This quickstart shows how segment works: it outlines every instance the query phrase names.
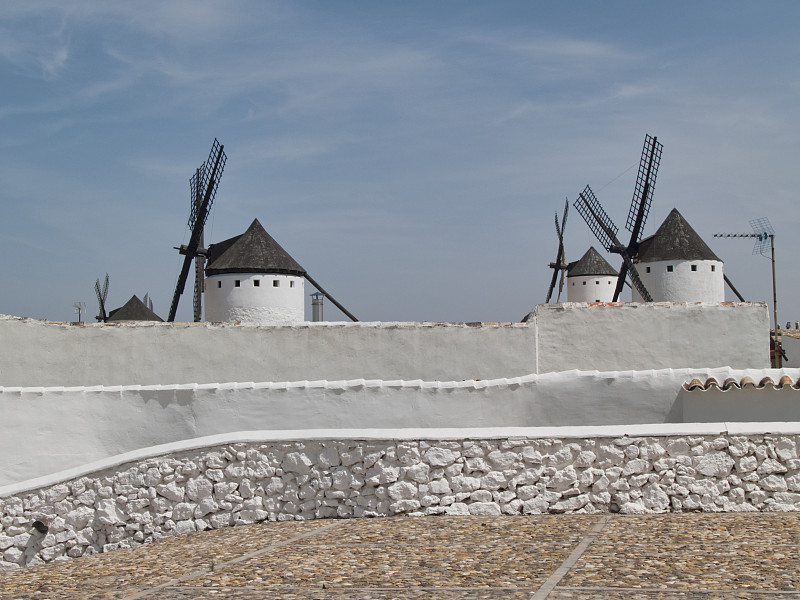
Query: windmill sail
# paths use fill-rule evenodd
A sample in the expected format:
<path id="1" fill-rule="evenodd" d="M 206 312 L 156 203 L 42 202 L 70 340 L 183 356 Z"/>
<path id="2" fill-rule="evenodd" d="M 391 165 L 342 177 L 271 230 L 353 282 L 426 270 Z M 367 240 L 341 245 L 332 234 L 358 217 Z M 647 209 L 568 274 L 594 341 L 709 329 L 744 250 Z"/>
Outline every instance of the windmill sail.
<path id="1" fill-rule="evenodd" d="M 627 277 L 646 302 L 654 301 L 643 283 L 633 261 L 637 253 L 642 231 L 650 209 L 657 174 L 660 163 L 663 145 L 658 142 L 656 137 L 646 135 L 633 196 L 626 223 L 626 229 L 632 233 L 627 247 L 621 243 L 617 236 L 618 229 L 602 207 L 589 186 L 586 187 L 574 204 L 592 232 L 607 251 L 620 254 L 623 260 L 613 298 L 614 302 L 618 301 Z"/>
<path id="2" fill-rule="evenodd" d="M 190 190 L 192 194 L 192 209 L 190 213 L 189 224 L 192 232 L 189 243 L 185 246 L 181 246 L 179 250 L 185 257 L 172 300 L 168 321 L 174 321 L 180 297 L 183 293 L 191 266 L 191 262 L 198 257 L 203 237 L 203 230 L 210 208 L 213 203 L 227 158 L 224 152 L 224 146 L 215 138 L 208 159 L 196 172 L 190 182 Z M 199 304 L 195 308 L 195 320 L 199 320 L 197 313 Z M 194 202 L 196 198 L 200 198 L 198 202 Z"/>
<path id="3" fill-rule="evenodd" d="M 553 273 L 546 299 L 546 303 L 549 303 L 551 298 L 560 273 L 559 289 L 557 299 L 558 301 L 563 290 L 566 267 L 564 245 L 564 234 L 569 205 L 569 201 L 566 199 L 562 219 L 560 225 L 557 212 L 555 214 L 555 227 L 559 243 L 555 262 L 549 264 L 553 271 Z"/>
<path id="4" fill-rule="evenodd" d="M 96 281 L 95 288 L 99 306 L 99 313 L 96 318 L 100 322 L 107 322 L 108 317 L 105 306 L 108 294 L 109 280 L 108 274 L 106 272 L 102 288 L 101 286 L 99 277 Z"/>

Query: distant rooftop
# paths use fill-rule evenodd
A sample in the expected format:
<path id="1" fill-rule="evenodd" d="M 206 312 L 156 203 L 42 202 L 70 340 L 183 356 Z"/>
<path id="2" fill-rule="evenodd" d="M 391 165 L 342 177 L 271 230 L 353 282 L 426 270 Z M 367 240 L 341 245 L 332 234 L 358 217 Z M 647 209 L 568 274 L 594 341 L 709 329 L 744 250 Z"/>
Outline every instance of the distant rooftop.
<path id="1" fill-rule="evenodd" d="M 109 312 L 108 319 L 109 322 L 131 321 L 152 321 L 163 322 L 163 319 L 146 306 L 136 295 L 133 295 L 126 304 L 119 308 Z"/>

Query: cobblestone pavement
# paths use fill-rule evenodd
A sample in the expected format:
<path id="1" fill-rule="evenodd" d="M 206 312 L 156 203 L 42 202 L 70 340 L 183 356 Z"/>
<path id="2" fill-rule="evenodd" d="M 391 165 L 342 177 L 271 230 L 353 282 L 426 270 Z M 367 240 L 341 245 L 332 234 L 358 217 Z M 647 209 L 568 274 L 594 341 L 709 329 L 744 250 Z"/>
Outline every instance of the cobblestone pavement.
<path id="1" fill-rule="evenodd" d="M 69 598 L 181 600 L 214 598 L 312 600 L 371 599 L 539 599 L 571 600 L 640 598 L 653 600 L 770 599 L 800 598 L 800 513 L 746 513 L 742 514 L 588 515 L 541 515 L 505 517 L 412 517 L 268 523 L 177 536 L 133 549 L 0 573 L 0 598 L 61 600 Z"/>

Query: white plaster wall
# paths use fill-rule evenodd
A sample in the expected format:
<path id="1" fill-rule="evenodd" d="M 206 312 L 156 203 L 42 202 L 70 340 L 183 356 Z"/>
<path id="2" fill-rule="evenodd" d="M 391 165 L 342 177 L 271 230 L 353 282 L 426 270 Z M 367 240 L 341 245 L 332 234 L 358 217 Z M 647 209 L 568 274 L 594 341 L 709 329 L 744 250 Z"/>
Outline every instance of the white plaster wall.
<path id="1" fill-rule="evenodd" d="M 617 278 L 609 276 L 576 276 L 567 278 L 567 294 L 568 302 L 611 302 L 615 291 Z"/>
<path id="2" fill-rule="evenodd" d="M 800 422 L 800 392 L 789 386 L 779 389 L 759 389 L 749 386 L 741 389 L 722 390 L 718 388 L 712 388 L 705 390 L 681 391 L 679 403 L 682 408 L 684 422 L 714 422 L 725 421 L 736 422 L 775 421 Z"/>
<path id="3" fill-rule="evenodd" d="M 205 302 L 205 320 L 212 322 L 226 321 L 254 325 L 290 325 L 304 321 L 304 278 L 295 276 L 271 274 L 250 274 L 232 273 L 206 277 L 204 298 Z M 240 286 L 234 285 L 238 281 Z"/>
<path id="4" fill-rule="evenodd" d="M 778 382 L 783 372 L 800 379 L 799 370 L 771 371 L 732 371 L 728 369 L 667 370 L 616 372 L 566 372 L 487 381 L 432 382 L 414 381 L 337 381 L 209 384 L 203 385 L 66 388 L 0 388 L 0 456 L 4 456 L 4 467 L 0 472 L 0 485 L 43 475 L 142 448 L 196 437 L 253 429 L 285 430 L 302 429 L 438 428 L 564 426 L 680 422 L 683 412 L 679 396 L 682 384 L 696 378 L 703 381 L 712 376 L 720 381 L 749 375 L 759 382 L 768 373 Z"/>
<path id="5" fill-rule="evenodd" d="M 783 362 L 783 366 L 793 368 L 800 367 L 800 339 L 784 335 L 781 336 L 781 342 L 787 357 Z"/>
<path id="6" fill-rule="evenodd" d="M 488 379 L 526 375 L 535 372 L 536 358 L 535 326 L 527 324 L 486 324 L 478 326 L 435 323 L 305 323 L 283 327 L 242 326 L 229 323 L 159 323 L 71 325 L 0 315 L 0 339 L 3 347 L 16 350 L 0 352 L 0 386 L 54 386 L 201 383 L 224 382 L 365 379 L 445 380 Z"/>
<path id="7" fill-rule="evenodd" d="M 537 330 L 538 373 L 545 373 L 570 369 L 606 371 L 693 367 L 769 368 L 769 315 L 765 303 L 688 304 L 684 303 L 630 303 L 590 305 L 573 303 L 537 305 L 534 313 Z"/>
<path id="8" fill-rule="evenodd" d="M 490 379 L 573 369 L 610 371 L 632 369 L 730 366 L 737 368 L 763 368 L 769 366 L 768 343 L 769 318 L 765 303 L 681 304 L 627 304 L 589 306 L 580 302 L 538 306 L 527 324 L 361 323 L 303 323 L 292 326 L 244 326 L 228 323 L 63 324 L 0 315 L 0 341 L 14 352 L 0 352 L 0 386 L 53 386 L 203 383 L 222 381 L 278 381 L 358 379 L 451 380 Z"/>
<path id="9" fill-rule="evenodd" d="M 649 263 L 641 263 L 637 265 L 637 270 L 643 283 L 655 302 L 693 302 L 716 303 L 725 301 L 723 265 L 722 261 L 698 260 L 693 261 L 660 261 Z M 633 303 L 644 301 L 637 290 L 633 289 L 632 294 Z M 668 266 L 674 267 L 672 273 L 667 270 Z M 691 270 L 692 265 L 696 267 L 696 271 Z"/>

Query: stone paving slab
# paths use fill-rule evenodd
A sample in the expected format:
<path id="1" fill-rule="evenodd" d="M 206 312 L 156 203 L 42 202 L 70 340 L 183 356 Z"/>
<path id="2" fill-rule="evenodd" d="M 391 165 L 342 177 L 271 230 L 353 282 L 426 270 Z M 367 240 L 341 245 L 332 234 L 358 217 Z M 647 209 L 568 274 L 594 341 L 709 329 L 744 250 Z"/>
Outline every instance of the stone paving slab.
<path id="1" fill-rule="evenodd" d="M 268 523 L 177 536 L 132 549 L 0 573 L 0 599 L 63 599 L 172 600 L 226 598 L 241 600 L 272 598 L 303 600 L 476 599 L 576 600 L 637 598 L 657 600 L 734 599 L 739 600 L 800 599 L 800 513 L 748 513 L 740 514 L 586 515 L 541 515 L 497 517 L 408 517 Z"/>

